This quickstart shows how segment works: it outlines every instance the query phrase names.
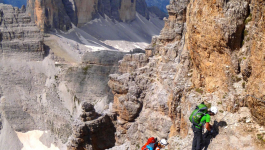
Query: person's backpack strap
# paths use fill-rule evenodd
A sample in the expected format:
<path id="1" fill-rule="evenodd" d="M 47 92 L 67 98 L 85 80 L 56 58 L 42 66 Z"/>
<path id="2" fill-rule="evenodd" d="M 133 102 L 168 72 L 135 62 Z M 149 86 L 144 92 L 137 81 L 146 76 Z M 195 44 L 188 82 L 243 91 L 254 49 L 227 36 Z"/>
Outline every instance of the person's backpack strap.
<path id="1" fill-rule="evenodd" d="M 203 112 L 208 109 L 206 108 L 208 107 L 203 107 L 199 109 L 198 110 L 198 111 L 193 114 L 192 119 L 192 123 L 196 126 L 201 126 L 199 124 L 194 121 L 194 116 L 198 115 L 196 114 L 198 113 L 202 113 L 203 115 L 207 115 Z"/>

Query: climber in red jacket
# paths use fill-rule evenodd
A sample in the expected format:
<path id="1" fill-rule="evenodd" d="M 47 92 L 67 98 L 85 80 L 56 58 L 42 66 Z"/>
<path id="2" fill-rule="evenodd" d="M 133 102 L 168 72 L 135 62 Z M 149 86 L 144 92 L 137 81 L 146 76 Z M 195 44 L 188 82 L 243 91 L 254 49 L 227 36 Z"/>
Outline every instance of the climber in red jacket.
<path id="1" fill-rule="evenodd" d="M 163 138 L 160 142 L 159 141 L 155 150 L 159 150 L 166 147 L 168 144 L 166 140 L 164 139 Z"/>
<path id="2" fill-rule="evenodd" d="M 157 139 L 153 137 L 152 137 L 148 139 L 147 143 L 143 146 L 141 150 L 161 150 L 159 149 L 163 148 L 168 145 L 167 141 L 164 139 L 163 139 L 159 142 L 157 142 Z"/>

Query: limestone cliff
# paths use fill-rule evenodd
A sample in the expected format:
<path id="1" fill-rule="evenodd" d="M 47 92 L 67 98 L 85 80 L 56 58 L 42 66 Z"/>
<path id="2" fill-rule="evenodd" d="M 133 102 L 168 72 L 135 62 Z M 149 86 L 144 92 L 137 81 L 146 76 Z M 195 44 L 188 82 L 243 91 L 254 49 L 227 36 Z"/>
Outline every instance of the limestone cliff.
<path id="1" fill-rule="evenodd" d="M 99 16 L 100 15 L 104 17 L 107 16 L 112 19 L 125 22 L 130 22 L 134 20 L 136 16 L 136 11 L 148 19 L 149 17 L 149 13 L 145 1 L 141 0 L 103 0 L 58 0 L 52 1 L 48 0 L 28 0 L 27 7 L 28 12 L 31 16 L 31 17 L 35 22 L 41 29 L 43 31 L 47 31 L 50 29 L 55 28 L 60 29 L 66 31 L 73 27 L 71 23 L 79 27 L 85 24 L 89 21 Z"/>
<path id="2" fill-rule="evenodd" d="M 169 139 L 169 149 L 191 149 L 191 143 L 193 135 L 188 118 L 197 104 L 204 101 L 209 106 L 214 105 L 218 107 L 219 111 L 217 116 L 213 117 L 211 122 L 217 132 L 212 138 L 205 139 L 203 145 L 209 149 L 262 149 L 265 137 L 264 124 L 264 88 L 264 47 L 263 43 L 264 29 L 264 14 L 260 12 L 264 9 L 263 0 L 233 0 L 229 1 L 221 0 L 212 1 L 204 0 L 171 0 L 168 8 L 169 16 L 165 21 L 165 26 L 158 37 L 153 37 L 152 43 L 146 49 L 146 54 L 126 55 L 120 63 L 120 70 L 122 74 L 111 75 L 108 83 L 114 94 L 114 111 L 117 115 L 116 134 L 117 145 L 131 149 L 139 149 L 150 136 Z"/>
<path id="3" fill-rule="evenodd" d="M 42 35 L 31 20 L 35 22 L 44 31 L 53 28 L 68 30 L 73 24 L 82 25 L 92 18 L 99 15 L 121 21 L 132 21 L 137 10 L 137 3 L 142 1 L 113 0 L 109 1 L 45 0 L 29 0 L 27 13 L 32 17 L 25 16 L 25 8 L 19 9 L 7 6 L 1 8 L 1 39 L 2 51 L 0 69 L 0 149 L 18 150 L 37 143 L 46 148 L 63 149 L 101 150 L 110 148 L 114 150 L 127 149 L 139 149 L 146 141 L 148 137 L 167 138 L 170 144 L 165 149 L 191 149 L 191 143 L 193 135 L 188 117 L 198 103 L 205 102 L 209 108 L 213 105 L 218 107 L 219 113 L 210 119 L 216 132 L 209 137 L 204 139 L 203 146 L 209 150 L 238 149 L 263 149 L 265 136 L 264 123 L 264 57 L 264 0 L 259 0 L 171 0 L 167 9 L 170 15 L 165 21 L 165 25 L 159 36 L 153 37 L 151 44 L 147 47 L 144 54 L 125 53 L 114 50 L 110 51 L 88 52 L 86 46 L 92 47 L 96 45 L 90 36 L 81 31 L 67 34 L 59 33 L 60 37 L 51 36 L 46 42 L 45 48 L 49 54 L 43 61 L 32 61 L 31 56 L 42 52 Z M 71 55 L 84 52 L 81 62 L 77 64 Z M 36 134 L 31 142 L 25 141 L 25 137 L 30 137 Z M 82 45 L 82 39 L 88 39 L 87 44 Z M 105 44 L 99 43 L 103 48 L 107 48 Z M 142 15 L 147 13 L 142 11 Z"/>
<path id="4" fill-rule="evenodd" d="M 31 58 L 33 59 L 42 59 L 44 50 L 43 47 L 43 35 L 31 19 L 25 12 L 25 7 L 20 8 L 22 9 L 14 8 L 10 5 L 8 5 L 0 4 L 0 49 L 1 51 L 0 56 L 11 56 L 15 53 L 20 53 L 22 57 L 24 54 L 26 59 L 27 55 L 27 54 L 34 55 L 36 56 Z"/>
<path id="5" fill-rule="evenodd" d="M 109 74 L 118 73 L 118 61 L 122 59 L 125 54 L 132 54 L 141 52 L 141 50 L 126 52 L 122 52 L 102 42 L 85 32 L 85 29 L 77 28 L 67 33 L 63 32 L 56 32 L 56 35 L 52 34 L 43 33 L 36 27 L 35 23 L 42 27 L 41 30 L 45 31 L 50 28 L 69 28 L 64 23 L 69 23 L 78 21 L 68 16 L 78 16 L 74 13 L 75 8 L 72 1 L 44 1 L 40 0 L 34 2 L 31 7 L 39 6 L 34 9 L 26 11 L 25 6 L 20 9 L 7 5 L 0 5 L 1 10 L 0 27 L 1 31 L 0 78 L 0 149 L 6 150 L 37 149 L 77 149 L 102 150 L 115 146 L 116 118 L 116 114 L 111 112 L 113 99 L 113 95 L 107 84 L 109 78 Z M 147 39 L 157 31 L 160 27 L 153 27 L 149 26 L 152 22 L 139 15 L 133 25 L 128 24 L 113 22 L 108 18 L 101 17 L 94 21 L 102 20 L 105 22 L 110 22 L 118 32 L 103 32 L 103 35 L 113 36 L 116 41 L 115 34 L 129 29 L 129 32 L 137 31 L 131 36 L 140 42 L 145 42 L 142 38 L 142 34 Z M 121 11 L 133 11 L 135 0 L 132 6 L 128 1 L 124 1 L 123 6 L 127 8 Z M 121 39 L 130 37 L 127 32 L 123 32 L 124 36 L 120 36 Z M 132 14 L 128 13 L 123 16 L 126 21 Z M 100 29 L 104 31 L 105 27 L 101 28 L 96 27 L 89 30 Z M 150 34 L 148 37 L 143 31 L 147 29 Z M 146 57 L 142 57 L 143 63 L 140 65 L 145 65 Z M 47 2 L 51 2 L 46 8 L 42 6 Z M 61 6 L 67 6 L 68 9 L 64 11 Z M 93 26 L 99 26 L 101 22 L 98 24 L 87 24 Z M 139 25 L 145 25 L 140 31 Z M 117 23 L 120 28 L 122 25 L 123 30 L 117 27 Z M 120 19 L 119 13 L 116 13 Z M 135 58 L 136 61 L 140 59 Z M 149 29 L 154 28 L 157 30 Z"/>
<path id="6" fill-rule="evenodd" d="M 265 65 L 264 67 L 265 59 L 265 49 L 263 43 L 264 43 L 265 25 L 264 21 L 265 13 L 258 13 L 263 11 L 265 2 L 261 0 L 252 0 L 250 6 L 250 13 L 247 19 L 245 20 L 246 28 L 244 31 L 244 41 L 247 51 L 246 56 L 242 58 L 243 62 L 240 64 L 245 65 L 242 68 L 242 74 L 244 73 L 249 77 L 246 88 L 248 94 L 254 95 L 258 98 L 262 99 L 264 101 L 260 101 L 250 96 L 248 100 L 251 111 L 257 121 L 262 124 L 265 125 L 264 117 L 265 113 L 264 105 L 265 97 L 264 89 L 265 83 L 264 76 L 265 78 Z M 245 62 L 246 65 L 242 64 Z"/>
<path id="7" fill-rule="evenodd" d="M 42 32 L 46 31 L 52 28 L 56 28 L 66 31 L 64 30 L 68 30 L 72 27 L 71 23 L 71 20 L 67 14 L 63 4 L 62 0 L 28 0 L 27 5 L 27 12 L 31 17 L 31 19 L 35 21 L 35 24 L 40 28 Z"/>

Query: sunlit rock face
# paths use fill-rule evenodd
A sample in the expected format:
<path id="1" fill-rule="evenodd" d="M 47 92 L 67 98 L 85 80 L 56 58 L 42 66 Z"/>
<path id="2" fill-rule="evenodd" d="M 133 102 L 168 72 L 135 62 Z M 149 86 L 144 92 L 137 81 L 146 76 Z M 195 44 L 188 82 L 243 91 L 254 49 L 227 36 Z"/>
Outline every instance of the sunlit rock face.
<path id="1" fill-rule="evenodd" d="M 27 5 L 27 13 L 30 15 L 32 20 L 34 20 L 36 25 L 40 28 L 42 32 L 47 31 L 52 28 L 55 28 L 60 29 L 65 31 L 70 29 L 72 26 L 70 17 L 68 16 L 64 6 L 64 4 L 62 0 L 28 0 Z"/>
<path id="2" fill-rule="evenodd" d="M 249 14 L 249 2 L 247 1 L 233 1 L 225 3 L 221 1 L 217 1 L 213 4 L 205 1 L 202 1 L 198 3 L 190 3 L 190 4 L 187 10 L 187 30 L 188 34 L 186 38 L 188 47 L 191 51 L 191 57 L 193 58 L 193 62 L 196 67 L 196 71 L 198 74 L 194 76 L 194 81 L 196 85 L 203 86 L 208 90 L 213 91 L 218 88 L 219 89 L 228 88 L 229 84 L 229 78 L 233 75 L 238 74 L 240 71 L 238 65 L 238 60 L 237 55 L 239 51 L 242 46 L 242 38 L 245 26 L 244 22 Z M 203 77 L 199 79 L 195 76 L 199 76 L 200 73 Z M 194 8 L 197 8 L 198 12 L 194 12 Z M 226 66 L 231 66 L 228 70 Z M 231 73 L 228 75 L 227 70 Z M 239 13 L 231 13 L 236 11 Z"/>
<path id="3" fill-rule="evenodd" d="M 110 75 L 109 85 L 114 95 L 113 111 L 117 114 L 117 132 L 116 137 L 118 145 L 113 150 L 122 147 L 139 148 L 146 142 L 147 138 L 152 136 L 169 139 L 169 149 L 191 149 L 191 143 L 193 135 L 188 118 L 197 104 L 204 102 L 209 106 L 217 106 L 219 111 L 217 115 L 211 118 L 211 124 L 217 125 L 218 134 L 210 144 L 202 143 L 210 149 L 216 149 L 217 147 L 237 149 L 247 148 L 259 150 L 262 146 L 255 143 L 264 140 L 264 130 L 262 126 L 264 122 L 263 115 L 264 94 L 262 90 L 264 85 L 263 75 L 264 69 L 263 42 L 263 14 L 259 12 L 264 9 L 263 1 L 238 0 L 228 1 L 218 0 L 214 1 L 200 0 L 195 1 L 185 0 L 171 0 L 168 9 L 169 17 L 165 21 L 165 25 L 159 36 L 153 37 L 152 42 L 146 49 L 146 54 L 128 56 L 126 54 L 120 64 L 120 70 L 122 74 L 116 74 Z M 226 138 L 231 140 L 223 140 L 220 145 L 218 141 Z"/>
<path id="4" fill-rule="evenodd" d="M 149 13 L 146 4 L 143 0 L 103 0 L 58 0 L 53 1 L 47 0 L 28 0 L 27 7 L 28 12 L 36 23 L 42 30 L 42 31 L 46 31 L 52 28 L 60 29 L 66 31 L 72 28 L 72 23 L 76 26 L 80 27 L 93 19 L 98 17 L 100 15 L 103 17 L 108 17 L 117 21 L 130 22 L 134 20 L 136 16 L 137 9 L 139 13 L 148 19 L 149 19 Z"/>
<path id="5" fill-rule="evenodd" d="M 265 94 L 263 89 L 265 81 L 264 79 L 265 75 L 264 70 L 265 68 L 264 63 L 265 59 L 264 52 L 265 51 L 263 42 L 265 41 L 263 37 L 265 33 L 265 24 L 263 20 L 265 16 L 264 13 L 258 13 L 263 10 L 264 10 L 264 6 L 265 2 L 260 0 L 252 0 L 250 7 L 250 13 L 248 17 L 245 22 L 246 24 L 246 28 L 244 32 L 244 40 L 247 50 L 245 60 L 241 64 L 242 70 L 242 74 L 247 78 L 249 77 L 247 84 L 247 92 L 252 95 L 254 95 L 264 101 L 264 96 Z M 264 103 L 252 97 L 249 97 L 248 101 L 250 105 L 251 111 L 257 121 L 265 126 L 264 113 Z"/>
<path id="6" fill-rule="evenodd" d="M 119 71 L 118 64 L 125 54 L 143 53 L 140 48 L 135 51 L 127 45 L 121 45 L 130 49 L 124 52 L 107 45 L 86 33 L 84 28 L 75 28 L 68 32 L 62 32 L 58 30 L 53 34 L 41 33 L 53 28 L 67 30 L 71 28 L 73 22 L 79 23 L 78 16 L 75 12 L 74 1 L 38 1 L 30 2 L 27 8 L 32 7 L 33 10 L 22 7 L 21 9 L 7 5 L 0 5 L 1 9 L 0 43 L 1 47 L 0 60 L 0 149 L 11 150 L 30 149 L 34 147 L 38 149 L 94 149 L 101 150 L 113 147 L 116 143 L 115 137 L 116 129 L 116 114 L 111 111 L 114 100 L 114 96 L 107 83 L 109 79 L 109 74 L 118 73 Z M 128 36 L 124 33 L 116 42 L 125 37 L 130 39 L 130 36 L 138 42 L 146 42 L 146 40 L 150 40 L 150 36 L 158 33 L 161 28 L 162 22 L 158 27 L 149 25 L 153 24 L 151 16 L 150 21 L 135 12 L 134 12 L 136 1 L 123 1 L 122 8 L 123 15 L 117 14 L 120 22 L 115 21 L 107 16 L 100 16 L 101 21 L 110 22 L 114 26 L 118 23 L 125 30 L 132 28 L 128 33 L 134 31 L 138 32 Z M 138 33 L 147 29 L 148 36 L 142 37 Z M 134 58 L 136 60 L 143 60 L 142 65 L 146 64 L 146 57 Z M 137 20 L 130 26 L 130 18 Z M 113 33 L 118 33 L 122 31 L 117 27 Z M 134 108 L 139 111 L 141 103 Z M 46 2 L 50 2 L 45 9 L 43 6 Z M 130 115 L 129 119 L 135 118 L 135 115 Z M 146 25 L 140 30 L 139 25 Z M 64 11 L 63 6 L 68 8 Z M 162 20 L 156 19 L 157 23 Z M 116 12 L 121 8 L 117 7 Z M 104 33 L 100 35 L 106 35 L 106 31 Z M 142 35 L 146 35 L 143 31 Z"/>
<path id="7" fill-rule="evenodd" d="M 119 20 L 123 29 L 129 29 L 124 22 L 132 23 L 135 28 L 140 27 L 129 21 L 134 19 L 145 24 L 149 21 L 137 15 L 137 1 L 110 1 L 103 4 L 102 1 L 86 1 L 91 9 L 87 10 L 81 6 L 81 1 L 52 1 L 35 0 L 27 6 L 34 8 L 26 11 L 31 17 L 25 16 L 25 8 L 18 9 L 10 6 L 2 7 L 1 20 L 1 40 L 2 52 L 0 62 L 0 149 L 25 149 L 36 144 L 40 147 L 59 149 L 101 150 L 106 149 L 139 149 L 149 137 L 166 138 L 170 143 L 165 149 L 191 149 L 193 133 L 190 127 L 189 116 L 197 104 L 205 102 L 208 107 L 217 106 L 219 111 L 217 115 L 211 118 L 211 124 L 215 124 L 216 136 L 212 140 L 207 138 L 202 145 L 210 150 L 223 149 L 251 149 L 258 150 L 263 149 L 264 133 L 264 82 L 264 13 L 264 2 L 260 0 L 232 0 L 228 1 L 220 0 L 211 1 L 207 0 L 171 0 L 167 8 L 169 15 L 165 20 L 165 25 L 159 36 L 153 37 L 151 44 L 146 48 L 145 53 L 125 52 L 120 52 L 113 48 L 83 32 L 87 27 L 98 26 L 97 22 Z M 41 32 L 53 28 L 67 30 L 72 27 L 72 23 L 83 27 L 74 29 L 68 32 L 58 32 L 54 35 L 48 35 L 43 45 Z M 83 23 L 100 14 L 101 18 L 84 27 Z M 77 6 L 85 10 L 77 12 Z M 27 144 L 25 137 L 32 139 Z M 101 14 L 111 14 L 112 18 Z M 35 23 L 40 27 L 41 31 L 33 24 Z M 105 6 L 112 6 L 112 10 Z M 49 55 L 43 55 L 47 51 Z M 137 40 L 141 39 L 135 36 Z"/>

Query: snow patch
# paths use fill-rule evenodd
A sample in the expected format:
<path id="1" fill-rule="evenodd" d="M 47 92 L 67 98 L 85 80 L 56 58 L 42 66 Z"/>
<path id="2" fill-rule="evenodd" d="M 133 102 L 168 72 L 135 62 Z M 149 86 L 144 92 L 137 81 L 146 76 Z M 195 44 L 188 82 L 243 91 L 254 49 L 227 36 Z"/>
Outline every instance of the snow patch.
<path id="1" fill-rule="evenodd" d="M 61 150 L 53 144 L 52 143 L 50 147 L 45 146 L 40 140 L 40 137 L 45 133 L 47 133 L 47 131 L 33 130 L 34 131 L 29 131 L 25 133 L 20 132 L 16 132 L 17 135 L 20 141 L 23 145 L 23 148 L 20 150 Z"/>

